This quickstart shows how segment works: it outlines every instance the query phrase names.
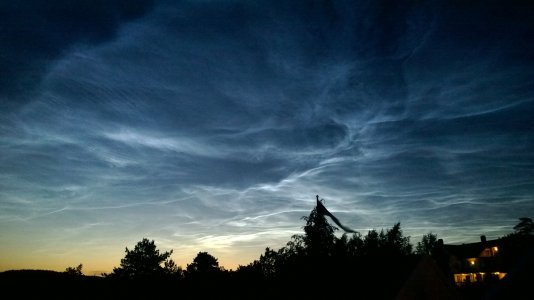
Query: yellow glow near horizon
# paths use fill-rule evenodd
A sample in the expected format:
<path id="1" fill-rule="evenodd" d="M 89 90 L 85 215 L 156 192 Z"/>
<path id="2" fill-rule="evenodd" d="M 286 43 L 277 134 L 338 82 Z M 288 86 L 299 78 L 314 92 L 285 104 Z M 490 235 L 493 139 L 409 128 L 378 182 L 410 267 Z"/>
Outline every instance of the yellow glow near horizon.
<path id="1" fill-rule="evenodd" d="M 29 249 L 2 249 L 5 251 L 0 251 L 0 272 L 11 270 L 33 269 L 34 270 L 49 270 L 62 272 L 68 267 L 75 267 L 81 264 L 83 265 L 82 272 L 86 275 L 95 275 L 99 276 L 103 273 L 111 273 L 114 267 L 120 266 L 120 261 L 125 255 L 124 248 L 110 250 L 109 248 L 97 253 L 83 250 L 73 251 L 68 253 L 54 254 L 36 251 Z M 241 265 L 247 265 L 260 257 L 263 249 L 251 249 L 245 253 L 239 252 L 218 251 L 209 249 L 201 251 L 206 251 L 218 259 L 219 265 L 228 270 L 235 270 Z M 174 251 L 171 257 L 176 263 L 184 269 L 193 261 L 194 257 L 198 254 L 199 250 L 183 251 Z M 128 249 L 133 248 L 129 244 Z"/>

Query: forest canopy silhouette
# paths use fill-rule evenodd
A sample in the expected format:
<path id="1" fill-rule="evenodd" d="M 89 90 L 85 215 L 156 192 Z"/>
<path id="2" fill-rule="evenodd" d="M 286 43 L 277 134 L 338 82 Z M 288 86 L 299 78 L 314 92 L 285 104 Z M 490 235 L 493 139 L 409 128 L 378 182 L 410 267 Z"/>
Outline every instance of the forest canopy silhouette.
<path id="1" fill-rule="evenodd" d="M 91 289 L 91 297 L 104 293 L 118 297 L 135 296 L 144 293 L 165 293 L 169 287 L 179 288 L 182 294 L 194 297 L 208 297 L 231 295 L 235 298 L 267 299 L 292 297 L 307 298 L 323 294 L 330 296 L 343 296 L 346 292 L 343 286 L 358 290 L 357 294 L 368 295 L 381 299 L 391 299 L 408 294 L 406 284 L 423 262 L 434 268 L 433 276 L 439 279 L 444 287 L 436 299 L 456 299 L 462 295 L 467 298 L 477 297 L 486 291 L 459 290 L 450 279 L 447 259 L 442 242 L 434 233 L 429 232 L 413 247 L 408 236 L 403 234 L 400 222 L 395 223 L 391 228 L 378 230 L 371 229 L 365 235 L 344 227 L 345 232 L 339 237 L 334 233 L 340 229 L 330 224 L 326 217 L 330 217 L 337 225 L 340 221 L 328 211 L 317 195 L 317 203 L 308 216 L 303 216 L 303 233 L 292 236 L 286 245 L 277 250 L 267 247 L 260 257 L 247 265 L 241 265 L 235 270 L 227 270 L 220 265 L 217 258 L 205 251 L 200 251 L 189 265 L 184 269 L 171 259 L 172 250 L 161 252 L 157 247 L 155 241 L 144 238 L 131 249 L 126 247 L 124 257 L 111 273 L 99 277 L 83 276 L 82 263 L 75 267 L 67 267 L 63 273 L 47 271 L 7 271 L 0 274 L 2 284 L 25 284 L 41 286 L 47 292 L 66 291 L 65 281 L 70 289 Z M 534 227 L 531 219 L 524 217 L 514 228 L 514 232 L 503 238 L 522 242 L 524 237 L 532 237 Z M 436 291 L 425 289 L 417 292 L 434 299 Z M 517 243 L 532 250 L 532 244 Z M 508 255 L 516 254 L 519 250 Z"/>

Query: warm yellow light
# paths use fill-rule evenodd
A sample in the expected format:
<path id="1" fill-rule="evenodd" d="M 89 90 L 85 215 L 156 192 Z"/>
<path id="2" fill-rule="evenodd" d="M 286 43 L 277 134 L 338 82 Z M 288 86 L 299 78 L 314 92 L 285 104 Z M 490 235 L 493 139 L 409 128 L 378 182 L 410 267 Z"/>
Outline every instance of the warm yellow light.
<path id="1" fill-rule="evenodd" d="M 470 262 L 471 265 L 474 265 L 475 263 L 474 259 L 473 261 L 472 259 Z"/>
<path id="2" fill-rule="evenodd" d="M 496 253 L 498 251 L 498 247 L 493 247 L 493 249 Z"/>

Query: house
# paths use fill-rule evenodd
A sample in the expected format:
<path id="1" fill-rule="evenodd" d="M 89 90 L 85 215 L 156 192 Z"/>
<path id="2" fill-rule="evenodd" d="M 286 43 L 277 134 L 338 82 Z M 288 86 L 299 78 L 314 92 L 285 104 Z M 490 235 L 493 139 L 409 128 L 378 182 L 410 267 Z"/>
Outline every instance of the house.
<path id="1" fill-rule="evenodd" d="M 500 282 L 508 276 L 510 272 L 517 269 L 524 257 L 531 256 L 534 252 L 534 236 L 530 235 L 524 235 L 512 234 L 505 237 L 493 240 L 487 240 L 486 236 L 482 235 L 479 242 L 456 245 L 444 245 L 442 240 L 438 240 L 438 254 L 442 259 L 447 270 L 456 285 L 460 287 L 465 286 L 480 285 L 493 286 Z"/>
<path id="2" fill-rule="evenodd" d="M 449 269 L 453 276 L 454 281 L 456 285 L 461 286 L 476 283 L 486 283 L 495 282 L 502 279 L 506 276 L 508 269 L 503 258 L 500 254 L 502 251 L 506 251 L 506 244 L 503 239 L 492 240 L 488 241 L 484 235 L 481 235 L 480 242 L 458 245 L 444 245 L 444 249 L 448 253 L 449 259 Z"/>

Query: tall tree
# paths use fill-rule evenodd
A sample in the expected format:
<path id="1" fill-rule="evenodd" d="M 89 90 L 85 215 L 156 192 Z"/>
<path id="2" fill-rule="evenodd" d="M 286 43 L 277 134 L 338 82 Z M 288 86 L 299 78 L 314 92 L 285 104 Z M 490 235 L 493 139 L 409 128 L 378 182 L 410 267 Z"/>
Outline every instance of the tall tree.
<path id="1" fill-rule="evenodd" d="M 534 223 L 532 219 L 527 217 L 526 217 L 519 218 L 520 222 L 516 225 L 514 227 L 515 233 L 522 235 L 529 235 L 533 233 L 534 233 Z"/>
<path id="2" fill-rule="evenodd" d="M 329 224 L 324 215 L 318 211 L 317 205 L 311 212 L 309 216 L 303 218 L 306 222 L 304 229 L 305 234 L 304 237 L 304 243 L 307 250 L 308 254 L 316 256 L 327 256 L 331 254 L 333 250 L 335 239 L 334 231 L 338 229 L 337 228 Z"/>
<path id="3" fill-rule="evenodd" d="M 347 249 L 348 252 L 351 257 L 355 257 L 361 254 L 363 250 L 364 242 L 362 238 L 361 234 L 357 233 L 352 235 L 348 242 Z"/>
<path id="4" fill-rule="evenodd" d="M 375 230 L 374 229 L 367 232 L 369 233 L 363 238 L 361 254 L 366 255 L 376 255 L 380 254 L 378 252 L 381 247 L 381 236 L 383 236 L 383 232 L 379 233 Z"/>
<path id="5" fill-rule="evenodd" d="M 389 254 L 400 255 L 408 255 L 412 253 L 412 246 L 409 241 L 409 237 L 405 237 L 402 232 L 400 222 L 398 222 L 390 229 L 386 231 L 385 238 L 385 244 L 386 250 Z"/>
<path id="6" fill-rule="evenodd" d="M 207 252 L 199 252 L 191 264 L 188 264 L 186 269 L 189 275 L 206 275 L 219 273 L 222 269 L 219 265 L 217 258 L 216 258 Z"/>
<path id="7" fill-rule="evenodd" d="M 268 247 L 265 250 L 264 254 L 261 255 L 258 261 L 258 264 L 260 268 L 261 272 L 265 279 L 266 278 L 272 278 L 276 276 L 277 269 L 278 253 Z"/>
<path id="8" fill-rule="evenodd" d="M 420 242 L 417 243 L 415 252 L 418 254 L 425 255 L 433 255 L 435 251 L 436 247 L 438 243 L 437 235 L 430 232 L 431 233 L 424 234 Z"/>
<path id="9" fill-rule="evenodd" d="M 131 278 L 147 278 L 166 274 L 168 271 L 162 265 L 164 262 L 166 267 L 172 266 L 176 265 L 168 258 L 172 255 L 172 250 L 170 251 L 161 253 L 156 247 L 155 242 L 144 238 L 136 244 L 133 250 L 129 250 L 126 246 L 126 255 L 121 261 L 120 267 L 114 268 L 112 276 Z"/>

